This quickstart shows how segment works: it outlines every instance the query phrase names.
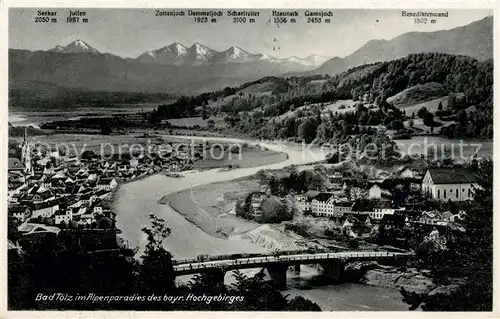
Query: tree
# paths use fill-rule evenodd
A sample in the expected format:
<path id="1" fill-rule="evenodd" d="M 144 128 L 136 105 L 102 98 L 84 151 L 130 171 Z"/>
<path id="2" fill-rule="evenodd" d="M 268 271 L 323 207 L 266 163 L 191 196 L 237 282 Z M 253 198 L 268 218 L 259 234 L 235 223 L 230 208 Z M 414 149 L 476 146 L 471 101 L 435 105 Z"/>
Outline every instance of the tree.
<path id="1" fill-rule="evenodd" d="M 315 311 L 321 311 L 321 308 L 315 303 L 301 296 L 298 296 L 289 301 L 284 310 L 285 311 L 308 311 L 306 312 Z"/>
<path id="2" fill-rule="evenodd" d="M 163 243 L 166 238 L 171 234 L 171 229 L 166 226 L 164 220 L 155 216 L 153 213 L 149 215 L 151 227 L 143 227 L 142 230 L 147 236 L 147 242 L 145 250 L 142 256 L 142 263 L 140 269 L 138 281 L 139 281 L 139 288 L 148 292 L 161 293 L 170 292 L 175 289 L 175 277 L 173 269 L 172 257 L 170 253 L 164 248 Z"/>
<path id="3" fill-rule="evenodd" d="M 208 129 L 209 128 L 213 128 L 215 125 L 215 123 L 213 119 L 209 119 L 207 122 Z"/>
<path id="4" fill-rule="evenodd" d="M 426 114 L 429 113 L 427 109 L 425 108 L 427 107 L 423 107 L 417 112 L 417 116 L 422 119 L 423 119 Z"/>
<path id="5" fill-rule="evenodd" d="M 271 194 L 278 195 L 280 190 L 280 183 L 277 178 L 273 175 L 270 179 L 269 181 L 269 185 L 271 193 Z"/>
<path id="6" fill-rule="evenodd" d="M 210 115 L 206 106 L 207 105 L 203 105 L 202 107 L 201 114 L 202 119 L 205 120 L 209 118 L 210 116 Z"/>
<path id="7" fill-rule="evenodd" d="M 252 277 L 247 277 L 237 270 L 234 275 L 236 281 L 230 288 L 230 294 L 242 296 L 243 300 L 238 306 L 238 310 L 253 311 L 276 311 L 283 310 L 287 304 L 286 298 L 274 286 L 269 283 L 264 281 L 264 274 L 261 272 Z"/>
<path id="8" fill-rule="evenodd" d="M 459 123 L 464 124 L 468 122 L 467 112 L 464 110 L 460 110 L 457 114 L 457 118 Z"/>
<path id="9" fill-rule="evenodd" d="M 443 106 L 441 100 L 438 105 L 438 111 L 442 111 L 443 110 Z"/>
<path id="10" fill-rule="evenodd" d="M 394 130 L 399 130 L 404 129 L 404 126 L 402 121 L 400 120 L 393 120 L 389 125 L 389 129 Z"/>
<path id="11" fill-rule="evenodd" d="M 447 108 L 452 110 L 457 108 L 457 99 L 455 95 L 456 94 L 450 93 L 450 95 L 448 97 L 448 101 Z"/>
<path id="12" fill-rule="evenodd" d="M 307 143 L 310 143 L 315 139 L 317 131 L 317 128 L 319 124 L 316 118 L 307 118 L 300 124 L 298 129 L 299 137 L 304 141 Z"/>
<path id="13" fill-rule="evenodd" d="M 423 117 L 423 124 L 430 127 L 433 127 L 434 121 L 434 115 L 432 113 L 428 112 L 426 112 Z"/>

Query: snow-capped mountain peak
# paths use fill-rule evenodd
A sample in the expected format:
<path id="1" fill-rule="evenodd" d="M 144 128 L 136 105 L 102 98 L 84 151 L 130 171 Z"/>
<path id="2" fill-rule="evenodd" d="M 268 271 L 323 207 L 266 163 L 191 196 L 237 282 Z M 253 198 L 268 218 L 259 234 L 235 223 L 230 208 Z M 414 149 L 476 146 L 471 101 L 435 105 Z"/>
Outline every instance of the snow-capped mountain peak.
<path id="1" fill-rule="evenodd" d="M 311 55 L 304 58 L 296 57 L 298 56 L 293 56 L 279 60 L 282 62 L 287 63 L 293 63 L 298 64 L 309 67 L 317 67 L 321 65 L 330 58 L 318 55 Z"/>
<path id="2" fill-rule="evenodd" d="M 304 60 L 310 61 L 312 64 L 319 65 L 323 64 L 325 62 L 331 58 L 331 57 L 324 56 L 315 54 L 309 56 L 304 58 Z"/>
<path id="3" fill-rule="evenodd" d="M 213 50 L 199 43 L 194 43 L 190 49 L 193 50 L 196 55 L 198 55 L 208 57 L 212 55 L 213 54 Z"/>
<path id="4" fill-rule="evenodd" d="M 179 43 L 172 43 L 172 44 L 161 49 L 160 50 L 164 52 L 170 52 L 176 55 L 177 58 L 182 56 L 186 55 L 187 49 L 186 47 Z"/>
<path id="5" fill-rule="evenodd" d="M 65 53 L 88 53 L 99 54 L 100 52 L 82 40 L 78 39 L 78 40 L 72 42 L 63 47 L 59 45 L 58 45 L 49 51 L 51 51 Z"/>
<path id="6" fill-rule="evenodd" d="M 301 58 L 294 56 L 286 58 L 280 59 L 264 53 L 253 54 L 237 46 L 232 46 L 225 50 L 221 51 L 214 50 L 198 42 L 195 43 L 188 47 L 176 42 L 156 50 L 148 51 L 139 56 L 137 59 L 148 62 L 160 62 L 165 64 L 191 66 L 215 64 L 238 63 L 260 62 L 275 63 L 281 63 L 294 64 L 303 67 L 316 67 L 320 65 L 329 58 L 318 55 L 311 55 L 305 58 Z"/>
<path id="7" fill-rule="evenodd" d="M 258 57 L 236 46 L 231 46 L 231 47 L 224 51 L 219 53 L 216 60 L 220 63 L 232 63 L 230 62 L 238 63 L 249 62 L 258 60 Z"/>
<path id="8" fill-rule="evenodd" d="M 217 52 L 199 43 L 194 43 L 188 50 L 187 48 L 188 57 L 187 55 L 188 60 L 186 61 L 188 64 L 197 65 L 208 63 L 208 62 L 213 56 L 213 55 Z"/>

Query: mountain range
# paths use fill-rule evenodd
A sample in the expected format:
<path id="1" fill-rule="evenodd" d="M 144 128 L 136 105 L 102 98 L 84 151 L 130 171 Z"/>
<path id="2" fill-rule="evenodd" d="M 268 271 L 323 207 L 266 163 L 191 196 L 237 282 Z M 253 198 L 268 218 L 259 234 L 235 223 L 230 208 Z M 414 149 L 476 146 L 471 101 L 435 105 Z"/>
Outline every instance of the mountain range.
<path id="1" fill-rule="evenodd" d="M 294 56 L 280 59 L 266 54 L 254 54 L 236 46 L 232 46 L 226 50 L 222 51 L 217 51 L 199 43 L 195 43 L 191 47 L 187 47 L 179 43 L 173 43 L 169 45 L 158 49 L 145 52 L 135 59 L 142 62 L 155 63 L 159 63 L 167 65 L 184 66 L 195 66 L 215 64 L 238 63 L 261 62 L 295 64 L 308 67 L 318 67 L 330 58 L 319 55 L 313 55 L 303 58 Z M 59 45 L 47 51 L 62 53 L 84 53 L 101 54 L 98 50 L 82 40 L 79 39 L 64 46 Z"/>
<path id="2" fill-rule="evenodd" d="M 312 55 L 305 58 L 292 57 L 281 59 L 265 54 L 257 54 L 251 53 L 237 46 L 232 46 L 226 50 L 222 51 L 217 51 L 210 48 L 199 43 L 195 43 L 191 47 L 187 47 L 179 43 L 174 43 L 156 50 L 148 51 L 140 55 L 137 59 L 146 62 L 157 62 L 172 65 L 193 66 L 211 64 L 238 63 L 259 62 L 265 61 L 271 63 L 293 63 L 310 67 L 319 66 L 330 58 L 318 55 Z"/>
<path id="3" fill-rule="evenodd" d="M 34 51 L 9 49 L 9 88 L 36 92 L 41 87 L 52 86 L 83 90 L 137 92 L 160 92 L 188 94 L 215 90 L 228 86 L 235 86 L 267 76 L 326 74 L 336 74 L 354 66 L 372 62 L 392 60 L 406 55 L 410 53 L 433 52 L 467 55 L 481 60 L 493 57 L 493 21 L 491 16 L 462 27 L 434 32 L 409 32 L 390 40 L 372 40 L 345 58 L 336 57 L 328 60 L 323 56 L 314 55 L 304 58 L 292 57 L 280 59 L 265 54 L 251 53 L 234 45 L 223 51 L 217 51 L 196 42 L 189 48 L 177 42 L 155 50 L 145 52 L 136 58 L 124 58 L 108 53 L 102 53 L 84 41 L 78 40 L 64 46 L 58 46 L 46 51 Z"/>
<path id="4" fill-rule="evenodd" d="M 310 72 L 306 72 L 306 74 L 337 74 L 355 66 L 370 63 L 384 61 L 388 61 L 400 58 L 412 53 L 422 53 L 433 52 L 453 54 L 470 56 L 480 60 L 485 60 L 493 57 L 493 19 L 491 16 L 464 26 L 459 27 L 448 30 L 443 30 L 432 32 L 409 32 L 398 36 L 390 40 L 371 40 L 351 54 L 343 58 L 335 57 L 327 61 L 317 69 Z"/>

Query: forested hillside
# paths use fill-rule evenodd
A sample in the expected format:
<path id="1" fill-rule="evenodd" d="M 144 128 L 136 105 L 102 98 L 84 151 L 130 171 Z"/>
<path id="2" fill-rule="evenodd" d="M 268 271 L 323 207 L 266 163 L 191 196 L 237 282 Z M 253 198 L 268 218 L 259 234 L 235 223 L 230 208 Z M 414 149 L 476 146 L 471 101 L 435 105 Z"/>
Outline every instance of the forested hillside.
<path id="1" fill-rule="evenodd" d="M 226 123 L 233 129 L 256 137 L 277 138 L 296 138 L 311 141 L 317 138 L 319 142 L 337 142 L 346 139 L 348 135 L 373 130 L 373 126 L 383 125 L 392 130 L 412 129 L 404 126 L 402 122 L 421 117 L 431 133 L 441 133 L 449 137 L 492 138 L 493 128 L 492 96 L 493 92 L 493 60 L 479 61 L 469 57 L 434 53 L 410 54 L 397 60 L 360 66 L 333 77 L 323 76 L 310 77 L 268 78 L 246 84 L 241 87 L 203 94 L 193 98 L 183 97 L 173 104 L 161 106 L 152 116 L 153 121 L 167 118 L 196 115 L 200 111 L 206 116 L 222 113 L 226 115 Z M 433 83 L 427 87 L 433 87 L 440 84 L 444 93 L 448 92 L 449 96 L 446 108 L 433 113 L 427 110 L 419 110 L 418 114 L 405 114 L 405 111 L 387 102 L 388 98 L 416 85 L 420 88 L 427 83 Z M 271 82 L 264 92 L 247 93 L 244 89 L 263 82 Z M 424 90 L 412 90 L 418 94 Z M 445 127 L 440 121 L 448 123 Z"/>

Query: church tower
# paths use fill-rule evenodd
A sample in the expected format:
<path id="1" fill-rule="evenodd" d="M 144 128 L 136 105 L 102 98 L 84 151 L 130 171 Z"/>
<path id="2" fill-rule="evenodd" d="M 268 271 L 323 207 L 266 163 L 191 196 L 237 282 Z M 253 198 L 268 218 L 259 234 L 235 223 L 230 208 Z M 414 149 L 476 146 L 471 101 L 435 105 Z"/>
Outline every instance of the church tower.
<path id="1" fill-rule="evenodd" d="M 22 152 L 21 159 L 25 167 L 25 173 L 30 173 L 32 172 L 31 159 L 31 155 L 30 148 L 28 142 L 28 129 L 29 128 L 25 127 L 23 144 L 22 145 Z"/>

